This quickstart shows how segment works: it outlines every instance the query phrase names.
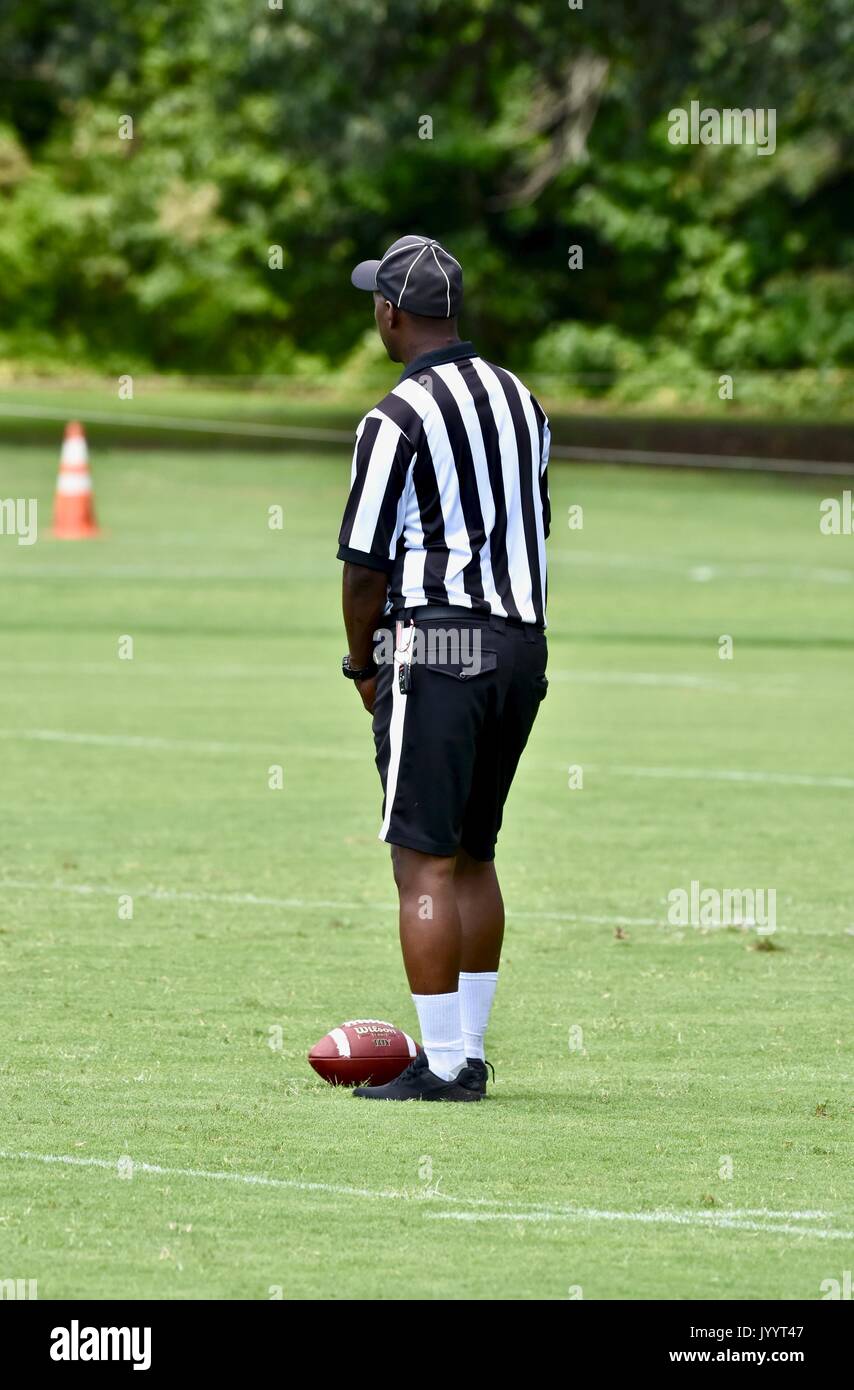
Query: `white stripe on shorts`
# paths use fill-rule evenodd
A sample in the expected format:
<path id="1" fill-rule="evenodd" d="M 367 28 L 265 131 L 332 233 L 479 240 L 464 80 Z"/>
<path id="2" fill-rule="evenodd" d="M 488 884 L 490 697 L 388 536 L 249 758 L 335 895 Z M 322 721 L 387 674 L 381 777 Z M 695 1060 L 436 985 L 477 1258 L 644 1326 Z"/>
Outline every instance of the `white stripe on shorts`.
<path id="1" fill-rule="evenodd" d="M 385 814 L 378 838 L 384 842 L 387 838 L 397 786 L 402 749 L 407 696 L 400 691 L 399 680 L 399 673 L 401 662 L 399 654 L 395 652 L 392 682 L 392 709 L 389 730 L 390 754 L 386 780 Z"/>

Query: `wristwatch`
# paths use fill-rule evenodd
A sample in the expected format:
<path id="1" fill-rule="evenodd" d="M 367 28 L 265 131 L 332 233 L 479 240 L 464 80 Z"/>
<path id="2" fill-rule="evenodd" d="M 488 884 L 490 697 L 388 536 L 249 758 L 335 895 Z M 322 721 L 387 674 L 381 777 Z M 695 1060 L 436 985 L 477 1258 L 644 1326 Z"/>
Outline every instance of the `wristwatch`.
<path id="1" fill-rule="evenodd" d="M 366 666 L 362 668 L 354 668 L 351 664 L 350 654 L 346 654 L 342 661 L 342 673 L 346 678 L 357 682 L 367 680 L 376 675 L 378 670 L 377 664 L 373 660 Z"/>

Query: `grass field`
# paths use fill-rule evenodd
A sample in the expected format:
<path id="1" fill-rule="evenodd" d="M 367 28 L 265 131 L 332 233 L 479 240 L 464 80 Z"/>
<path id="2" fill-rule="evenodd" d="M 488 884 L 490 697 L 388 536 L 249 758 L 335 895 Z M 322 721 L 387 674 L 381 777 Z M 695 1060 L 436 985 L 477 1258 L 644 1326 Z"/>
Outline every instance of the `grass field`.
<path id="1" fill-rule="evenodd" d="M 402 1299 L 819 1299 L 821 1282 L 851 1268 L 854 1207 L 851 1178 L 850 1028 L 854 910 L 854 746 L 854 538 L 821 536 L 817 503 L 837 484 L 595 468 L 552 469 L 550 690 L 517 781 L 498 852 L 510 923 L 489 1048 L 499 1078 L 490 1103 L 470 1107 L 363 1105 L 319 1082 L 304 1061 L 308 1046 L 341 1019 L 366 1014 L 416 1028 L 400 958 L 368 718 L 336 670 L 343 648 L 334 542 L 347 484 L 349 458 L 101 450 L 93 459 L 103 539 L 75 546 L 47 537 L 57 452 L 24 445 L 0 449 L 0 497 L 38 497 L 42 538 L 30 548 L 0 535 L 0 1018 L 0 1278 L 38 1279 L 39 1298 Z M 768 940 L 753 931 L 669 924 L 667 894 L 695 880 L 705 887 L 776 888 L 778 931 Z M 568 529 L 569 505 L 583 506 L 583 530 Z M 268 507 L 284 508 L 283 530 L 268 529 Z M 583 789 L 568 788 L 569 766 L 583 768 Z M 118 658 L 121 638 L 133 637 L 133 660 Z M 283 767 L 282 790 L 267 785 L 272 765 Z M 718 656 L 723 635 L 733 638 L 733 660 Z"/>

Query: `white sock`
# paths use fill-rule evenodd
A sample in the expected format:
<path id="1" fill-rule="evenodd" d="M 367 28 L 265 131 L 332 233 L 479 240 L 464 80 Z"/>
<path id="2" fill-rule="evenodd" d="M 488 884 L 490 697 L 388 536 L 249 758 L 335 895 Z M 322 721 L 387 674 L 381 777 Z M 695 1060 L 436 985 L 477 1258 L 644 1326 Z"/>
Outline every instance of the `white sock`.
<path id="1" fill-rule="evenodd" d="M 427 1055 L 429 1069 L 436 1075 L 447 1081 L 451 1081 L 466 1064 L 466 1055 L 464 1049 L 460 1013 L 460 992 L 428 995 L 412 995 L 419 1019 L 423 1047 Z"/>
<path id="2" fill-rule="evenodd" d="M 497 972 L 460 972 L 459 978 L 461 1018 L 465 1053 L 467 1058 L 485 1059 L 484 1038 L 497 985 L 498 976 Z"/>

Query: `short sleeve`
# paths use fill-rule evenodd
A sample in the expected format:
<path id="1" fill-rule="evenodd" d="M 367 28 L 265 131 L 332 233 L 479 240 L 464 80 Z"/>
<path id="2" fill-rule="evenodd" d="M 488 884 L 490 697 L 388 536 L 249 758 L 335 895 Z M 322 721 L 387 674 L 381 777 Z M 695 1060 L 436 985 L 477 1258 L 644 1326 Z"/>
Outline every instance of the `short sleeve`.
<path id="1" fill-rule="evenodd" d="M 377 411 L 372 411 L 362 421 L 357 432 L 351 475 L 351 487 L 339 535 L 338 559 L 391 574 L 397 543 L 403 526 L 403 510 L 401 503 L 414 450 L 408 438 L 391 419 Z"/>
<path id="2" fill-rule="evenodd" d="M 538 402 L 532 398 L 538 428 L 540 452 L 539 477 L 540 495 L 543 519 L 544 535 L 547 539 L 550 533 L 551 512 L 548 482 L 548 467 L 551 437 L 548 419 Z"/>

